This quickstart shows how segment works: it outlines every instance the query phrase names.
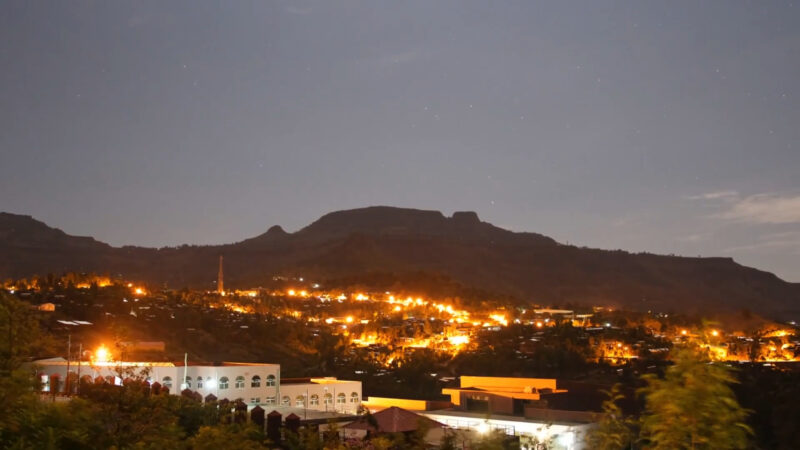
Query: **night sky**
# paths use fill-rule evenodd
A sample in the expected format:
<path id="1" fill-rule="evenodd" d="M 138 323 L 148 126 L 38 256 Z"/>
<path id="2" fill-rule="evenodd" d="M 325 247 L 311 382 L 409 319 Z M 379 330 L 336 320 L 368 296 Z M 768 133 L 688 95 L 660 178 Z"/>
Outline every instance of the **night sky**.
<path id="1" fill-rule="evenodd" d="M 800 280 L 800 4 L 780 1 L 547 2 L 347 1 L 296 2 L 22 1 L 0 3 L 0 210 L 31 215 L 71 234 L 90 235 L 112 244 L 160 245 L 233 242 L 262 233 L 275 223 L 292 232 L 330 211 L 373 205 L 391 205 L 444 211 L 475 210 L 483 220 L 514 230 L 539 232 L 576 245 L 698 256 L 729 256 L 792 281 Z"/>

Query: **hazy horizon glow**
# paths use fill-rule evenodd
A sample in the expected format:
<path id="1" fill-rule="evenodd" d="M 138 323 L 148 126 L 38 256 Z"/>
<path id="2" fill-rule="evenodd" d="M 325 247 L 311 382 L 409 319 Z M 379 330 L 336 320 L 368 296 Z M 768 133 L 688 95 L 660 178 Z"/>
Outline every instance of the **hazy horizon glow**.
<path id="1" fill-rule="evenodd" d="M 800 281 L 800 188 L 800 5 L 784 2 L 673 1 L 655 5 L 636 2 L 299 2 L 37 2 L 11 1 L 0 16 L 0 153 L 4 169 L 0 182 L 0 210 L 30 215 L 70 234 L 89 235 L 108 243 L 151 246 L 230 243 L 257 235 L 276 223 L 293 232 L 328 212 L 375 204 L 443 211 L 473 210 L 485 221 L 513 230 L 538 232 L 575 245 L 693 256 L 728 256 L 791 281 Z"/>

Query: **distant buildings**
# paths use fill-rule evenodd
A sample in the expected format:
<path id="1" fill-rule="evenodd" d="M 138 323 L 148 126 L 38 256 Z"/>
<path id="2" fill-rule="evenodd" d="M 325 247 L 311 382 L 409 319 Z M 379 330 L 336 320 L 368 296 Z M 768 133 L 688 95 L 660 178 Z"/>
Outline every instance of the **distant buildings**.
<path id="1" fill-rule="evenodd" d="M 441 442 L 447 427 L 443 424 L 424 416 L 393 405 L 370 416 L 364 416 L 344 426 L 343 430 L 346 437 L 360 439 L 385 434 L 402 434 L 408 439 L 420 429 L 425 430 L 424 441 L 430 445 L 435 445 Z"/>
<path id="2" fill-rule="evenodd" d="M 436 422 L 463 433 L 480 435 L 492 430 L 498 430 L 507 435 L 519 439 L 520 444 L 533 446 L 547 441 L 549 450 L 582 450 L 583 435 L 592 427 L 598 416 L 594 408 L 570 407 L 568 402 L 553 402 L 556 398 L 569 396 L 567 389 L 559 389 L 555 379 L 490 377 L 461 376 L 459 388 L 443 388 L 443 394 L 450 396 L 450 402 L 380 398 L 371 398 L 363 404 L 368 410 L 377 411 L 392 407 L 399 407 L 414 411 Z M 556 409 L 548 406 L 548 402 L 557 403 L 567 409 Z"/>
<path id="3" fill-rule="evenodd" d="M 54 312 L 56 308 L 55 304 L 53 303 L 48 302 L 46 303 L 42 303 L 35 307 L 40 311 L 49 312 Z"/>
<path id="4" fill-rule="evenodd" d="M 218 399 L 242 400 L 252 406 L 259 405 L 281 409 L 308 410 L 333 413 L 356 414 L 361 406 L 362 390 L 361 382 L 340 380 L 330 377 L 280 380 L 280 366 L 275 364 L 238 363 L 228 362 L 205 364 L 175 362 L 144 362 L 66 361 L 63 357 L 36 361 L 33 363 L 41 382 L 43 392 L 66 393 L 66 386 L 68 363 L 71 391 L 75 390 L 79 383 L 106 383 L 121 385 L 138 374 L 142 374 L 153 385 L 157 383 L 171 394 L 177 395 L 186 389 L 197 393 L 204 398 L 210 395 Z"/>

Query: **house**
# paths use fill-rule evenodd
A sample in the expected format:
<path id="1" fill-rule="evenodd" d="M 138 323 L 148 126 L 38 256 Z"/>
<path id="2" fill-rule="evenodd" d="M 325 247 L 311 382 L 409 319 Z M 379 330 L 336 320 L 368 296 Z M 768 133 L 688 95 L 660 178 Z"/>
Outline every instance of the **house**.
<path id="1" fill-rule="evenodd" d="M 445 425 L 422 415 L 397 407 L 393 406 L 375 413 L 362 416 L 357 420 L 342 427 L 346 437 L 351 438 L 362 438 L 388 434 L 402 434 L 407 439 L 411 440 L 416 432 L 424 432 L 424 442 L 431 444 L 439 444 L 444 436 Z"/>
<path id="2" fill-rule="evenodd" d="M 582 387 L 559 383 L 554 379 L 497 377 L 461 376 L 459 386 L 443 389 L 442 393 L 450 397 L 450 402 L 370 397 L 363 405 L 371 411 L 378 411 L 375 415 L 394 406 L 401 406 L 444 425 L 455 432 L 467 436 L 478 436 L 497 430 L 510 438 L 516 438 L 520 444 L 532 448 L 546 442 L 549 448 L 556 450 L 578 450 L 583 448 L 582 438 L 594 425 L 599 416 L 596 411 L 596 395 Z M 564 386 L 574 387 L 576 391 L 572 395 Z"/>

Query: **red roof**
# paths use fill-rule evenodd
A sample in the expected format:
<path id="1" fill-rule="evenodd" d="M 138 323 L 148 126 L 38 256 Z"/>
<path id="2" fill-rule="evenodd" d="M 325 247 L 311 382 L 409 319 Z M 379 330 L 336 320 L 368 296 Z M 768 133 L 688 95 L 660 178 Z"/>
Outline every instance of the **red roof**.
<path id="1" fill-rule="evenodd" d="M 346 429 L 351 429 L 373 431 L 389 433 L 416 431 L 419 427 L 420 423 L 426 423 L 429 427 L 434 428 L 444 427 L 445 425 L 426 417 L 398 407 L 390 407 L 372 415 L 373 422 L 369 420 L 368 416 L 364 416 L 343 427 Z"/>

